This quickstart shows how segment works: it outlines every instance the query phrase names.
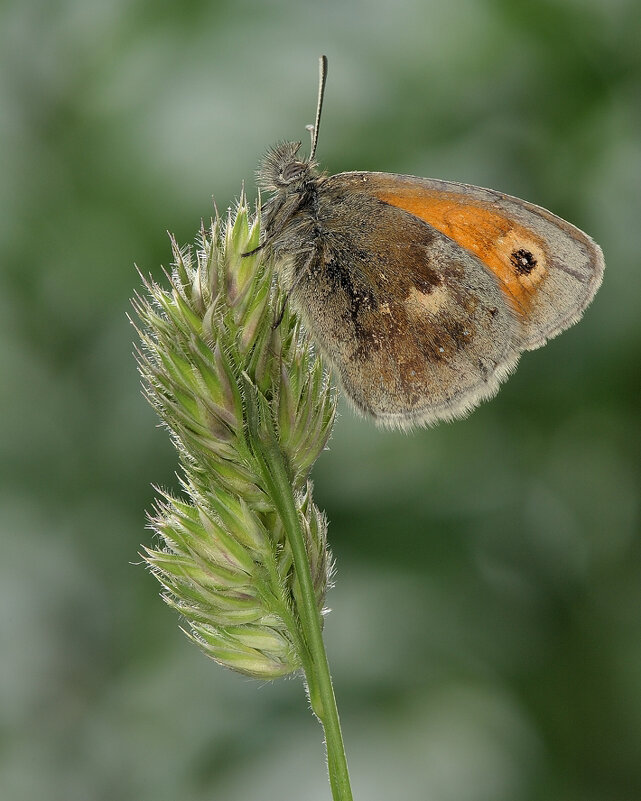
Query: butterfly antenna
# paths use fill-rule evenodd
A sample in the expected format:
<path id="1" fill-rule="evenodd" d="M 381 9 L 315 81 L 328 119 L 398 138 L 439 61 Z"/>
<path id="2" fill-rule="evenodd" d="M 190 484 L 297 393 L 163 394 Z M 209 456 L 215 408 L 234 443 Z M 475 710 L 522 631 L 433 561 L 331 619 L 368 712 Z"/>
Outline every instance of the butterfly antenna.
<path id="1" fill-rule="evenodd" d="M 315 123 L 312 129 L 309 128 L 312 136 L 311 149 L 309 160 L 311 161 L 314 159 L 317 146 L 319 127 L 323 102 L 325 86 L 327 77 L 328 61 L 326 56 L 322 55 L 319 60 L 319 83 L 318 100 Z"/>

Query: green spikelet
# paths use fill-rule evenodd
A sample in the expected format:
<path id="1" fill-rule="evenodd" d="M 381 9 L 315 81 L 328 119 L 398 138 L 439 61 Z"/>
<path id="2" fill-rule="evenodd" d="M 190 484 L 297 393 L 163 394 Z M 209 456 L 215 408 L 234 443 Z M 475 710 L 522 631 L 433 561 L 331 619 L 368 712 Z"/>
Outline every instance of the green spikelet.
<path id="1" fill-rule="evenodd" d="M 239 672 L 264 680 L 294 672 L 305 664 L 307 650 L 297 610 L 300 591 L 290 548 L 269 478 L 269 455 L 277 447 L 290 480 L 305 542 L 318 609 L 322 610 L 331 573 L 331 561 L 326 540 L 326 519 L 313 503 L 309 471 L 328 441 L 335 413 L 335 395 L 320 359 L 288 307 L 276 329 L 273 324 L 283 301 L 261 252 L 245 258 L 241 255 L 259 245 L 260 213 L 251 216 L 243 196 L 235 212 L 223 221 L 217 216 L 206 230 L 203 226 L 194 246 L 181 249 L 172 238 L 173 264 L 167 287 L 143 278 L 144 293 L 133 301 L 140 323 L 138 361 L 145 393 L 171 434 L 180 457 L 182 496 L 162 492 L 149 519 L 160 546 L 145 550 L 146 561 L 163 588 L 163 598 L 188 621 L 188 635 L 213 659 Z"/>

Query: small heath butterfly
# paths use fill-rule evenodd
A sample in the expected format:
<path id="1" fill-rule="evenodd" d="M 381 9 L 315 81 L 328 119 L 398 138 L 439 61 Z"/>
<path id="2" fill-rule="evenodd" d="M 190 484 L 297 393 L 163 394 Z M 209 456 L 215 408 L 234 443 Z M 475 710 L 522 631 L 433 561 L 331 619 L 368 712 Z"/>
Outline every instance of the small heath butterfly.
<path id="1" fill-rule="evenodd" d="M 328 60 L 320 58 L 319 97 L 309 158 L 298 157 L 300 142 L 279 144 L 267 152 L 258 174 L 258 184 L 272 195 L 263 208 L 263 238 L 257 250 L 264 248 L 272 260 L 286 296 L 333 367 L 344 390 L 356 408 L 380 424 L 405 428 L 461 417 L 497 391 L 500 383 L 514 370 L 522 351 L 537 349 L 578 320 L 601 284 L 604 265 L 602 250 L 588 235 L 545 209 L 497 191 L 442 180 L 376 172 L 346 172 L 329 176 L 319 173 L 315 157 Z"/>

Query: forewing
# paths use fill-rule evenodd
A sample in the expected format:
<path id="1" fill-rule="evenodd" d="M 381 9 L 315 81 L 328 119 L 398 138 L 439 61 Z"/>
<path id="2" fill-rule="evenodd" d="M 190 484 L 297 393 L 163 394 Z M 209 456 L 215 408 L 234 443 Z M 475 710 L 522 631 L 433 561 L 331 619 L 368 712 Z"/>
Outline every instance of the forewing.
<path id="1" fill-rule="evenodd" d="M 351 192 L 352 177 L 333 176 L 321 185 L 318 198 L 318 237 L 315 257 L 296 280 L 290 299 L 302 314 L 317 341 L 338 372 L 345 391 L 357 407 L 385 424 L 402 426 L 429 423 L 462 415 L 483 399 L 492 395 L 518 360 L 519 325 L 513 308 L 507 303 L 495 275 L 485 268 L 477 256 L 417 217 L 366 192 Z"/>
<path id="2" fill-rule="evenodd" d="M 543 208 L 496 191 L 445 181 L 381 173 L 344 173 L 331 178 L 352 191 L 372 194 L 384 202 L 408 212 L 423 220 L 476 256 L 496 279 L 520 322 L 521 334 L 520 349 L 532 349 L 539 347 L 579 319 L 600 285 L 604 267 L 603 255 L 598 245 L 582 231 Z"/>

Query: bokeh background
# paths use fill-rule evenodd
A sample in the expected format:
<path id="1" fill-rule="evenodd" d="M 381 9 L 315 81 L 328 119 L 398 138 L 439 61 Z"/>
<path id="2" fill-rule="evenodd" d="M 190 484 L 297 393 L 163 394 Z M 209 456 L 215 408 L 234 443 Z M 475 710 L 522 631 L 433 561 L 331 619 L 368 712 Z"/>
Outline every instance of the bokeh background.
<path id="1" fill-rule="evenodd" d="M 500 394 L 465 421 L 410 435 L 379 430 L 343 407 L 330 446 L 315 468 L 316 500 L 327 511 L 338 574 L 326 630 L 356 799 L 430 801 L 637 801 L 641 796 L 641 431 L 641 6 L 633 0 L 454 0 L 161 2 L 149 0 L 13 0 L 0 9 L 0 797 L 5 801 L 214 801 L 328 799 L 320 729 L 310 716 L 299 680 L 257 684 L 221 669 L 188 643 L 150 576 L 136 563 L 155 484 L 176 488 L 176 454 L 140 394 L 126 312 L 139 282 L 132 263 L 156 274 L 171 260 L 166 228 L 190 242 L 215 201 L 224 210 L 245 183 L 254 197 L 253 171 L 265 147 L 279 138 L 304 138 L 315 109 L 318 54 L 327 53 L 331 65 L 318 155 L 327 170 L 371 169 L 447 178 L 497 188 L 547 207 L 586 230 L 604 247 L 607 267 L 604 285 L 580 324 L 539 352 L 528 354 Z"/>

